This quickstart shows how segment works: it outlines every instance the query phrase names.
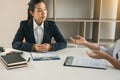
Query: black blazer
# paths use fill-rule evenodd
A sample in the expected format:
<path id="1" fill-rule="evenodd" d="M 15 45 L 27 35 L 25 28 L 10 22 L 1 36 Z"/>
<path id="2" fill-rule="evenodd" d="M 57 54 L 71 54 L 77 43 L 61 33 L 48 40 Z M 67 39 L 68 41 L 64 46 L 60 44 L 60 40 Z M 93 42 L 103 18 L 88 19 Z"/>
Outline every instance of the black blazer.
<path id="1" fill-rule="evenodd" d="M 16 34 L 12 43 L 12 47 L 15 49 L 26 51 L 31 52 L 32 50 L 33 45 L 36 43 L 35 40 L 34 34 L 33 23 L 33 19 L 31 19 L 29 20 L 21 21 L 20 24 L 20 26 Z M 65 48 L 66 48 L 67 43 L 65 39 L 63 37 L 56 25 L 54 21 L 47 21 L 47 19 L 44 23 L 44 34 L 42 43 L 48 43 L 52 45 L 52 49 L 50 50 L 54 51 L 59 50 Z M 54 38 L 56 42 L 57 43 L 51 43 L 51 40 L 53 36 Z M 25 42 L 22 41 L 25 39 Z"/>

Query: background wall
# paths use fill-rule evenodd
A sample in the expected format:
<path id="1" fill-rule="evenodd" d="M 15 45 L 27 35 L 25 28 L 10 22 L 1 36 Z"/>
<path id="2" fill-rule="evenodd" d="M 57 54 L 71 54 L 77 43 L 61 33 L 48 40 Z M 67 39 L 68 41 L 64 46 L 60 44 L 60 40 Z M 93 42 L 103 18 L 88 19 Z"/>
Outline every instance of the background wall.
<path id="1" fill-rule="evenodd" d="M 65 18 L 63 17 L 68 18 L 93 18 L 94 6 L 94 1 L 96 0 L 58 0 L 56 4 L 57 8 L 56 11 L 57 9 L 56 13 L 57 12 L 56 14 L 57 18 Z M 118 0 L 101 0 L 103 1 L 101 15 L 102 21 L 105 17 L 105 19 L 116 19 L 117 12 L 117 8 Z M 100 32 L 100 39 L 112 39 L 110 40 L 114 39 L 115 33 L 115 29 L 116 23 L 114 22 L 103 23 L 105 22 L 101 23 Z M 64 37 L 67 38 L 72 35 L 74 35 L 78 33 L 78 30 L 80 26 L 79 27 L 79 23 L 66 23 L 60 24 L 62 23 L 58 23 L 59 29 L 60 27 L 61 33 L 62 31 L 64 35 L 65 33 Z M 86 23 L 88 24 L 87 29 L 86 37 L 87 39 L 91 39 L 92 37 L 92 26 L 90 26 L 90 23 Z M 50 15 L 49 15 L 50 17 L 52 16 Z M 66 25 L 62 25 L 64 24 L 65 24 Z M 65 29 L 62 29 L 63 28 Z"/>
<path id="2" fill-rule="evenodd" d="M 30 0 L 0 0 L 0 46 L 7 47 L 11 47 L 11 44 L 14 36 L 19 26 L 20 21 L 26 19 L 27 19 L 27 9 L 28 5 L 27 5 L 29 1 Z"/>
<path id="3" fill-rule="evenodd" d="M 111 18 L 112 19 L 116 19 L 117 13 L 117 5 L 118 7 L 117 3 L 118 5 L 118 0 L 103 0 L 103 4 L 102 7 L 103 5 L 102 10 L 102 15 L 101 15 L 103 20 L 104 18 L 109 19 Z M 101 29 L 100 38 L 103 39 L 114 39 L 115 33 L 115 29 L 116 23 L 114 22 L 103 23 L 105 22 L 101 23 L 101 27 L 102 25 Z"/>
<path id="4" fill-rule="evenodd" d="M 28 4 L 29 0 L 1 0 L 0 3 L 0 46 L 7 47 L 11 47 L 11 44 L 15 34 L 19 26 L 20 21 L 26 19 L 27 19 L 27 12 Z M 80 4 L 75 1 L 78 1 L 79 3 L 79 0 L 57 0 L 58 1 L 57 8 L 61 10 L 56 12 L 58 12 L 57 15 L 59 17 L 67 17 L 72 15 L 72 17 L 78 17 L 75 15 L 79 15 L 83 17 L 93 17 L 93 8 L 92 2 L 93 4 L 94 0 L 80 0 L 81 2 Z M 116 13 L 115 13 L 117 9 L 117 0 L 102 0 L 106 2 L 106 4 L 103 4 L 103 8 L 104 8 L 102 12 L 102 16 L 105 17 L 106 15 L 106 18 L 111 16 L 111 18 L 116 18 Z M 70 23 L 63 23 L 65 24 L 58 23 L 59 28 L 62 33 L 63 34 L 65 38 L 67 38 L 72 35 L 74 35 L 78 33 L 79 23 L 75 24 L 75 23 L 68 24 Z M 115 25 L 114 23 L 110 24 L 106 24 L 102 23 L 103 27 L 101 29 L 101 33 L 100 35 L 101 39 L 113 39 L 114 37 L 115 29 Z M 52 7 L 51 5 L 48 9 L 48 11 L 51 14 L 48 14 L 48 17 L 50 17 L 52 16 L 52 12 L 50 12 L 52 9 Z M 91 32 L 89 27 L 88 30 L 87 30 L 89 34 L 87 36 L 88 38 L 92 38 L 91 37 Z M 68 1 L 69 1 L 71 5 L 71 6 L 69 6 L 66 5 Z M 78 8 L 80 9 L 78 10 L 75 8 L 79 6 L 77 5 L 82 5 Z M 89 14 L 85 14 L 81 11 L 83 11 Z M 76 13 L 71 11 L 74 10 L 76 11 Z M 47 0 L 51 2 L 53 1 L 51 0 Z M 67 8 L 71 10 L 67 11 L 69 10 L 66 10 Z M 63 7 L 64 5 L 68 7 Z M 75 6 L 71 7 L 73 5 Z M 62 14 L 61 12 L 62 10 Z M 107 33 L 106 31 L 107 29 Z M 87 11 L 89 12 L 86 12 Z M 69 12 L 69 15 L 68 13 Z"/>

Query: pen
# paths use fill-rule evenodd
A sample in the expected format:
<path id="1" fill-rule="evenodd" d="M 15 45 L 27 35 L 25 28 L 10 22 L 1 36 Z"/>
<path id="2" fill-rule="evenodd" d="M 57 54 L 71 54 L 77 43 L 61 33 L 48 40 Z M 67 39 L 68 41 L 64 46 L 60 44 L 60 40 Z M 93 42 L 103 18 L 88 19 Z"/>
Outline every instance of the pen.
<path id="1" fill-rule="evenodd" d="M 61 58 L 54 56 L 56 57 L 41 57 L 40 60 L 59 60 Z"/>
<path id="2" fill-rule="evenodd" d="M 29 62 L 31 58 L 29 57 L 27 61 L 28 62 Z"/>

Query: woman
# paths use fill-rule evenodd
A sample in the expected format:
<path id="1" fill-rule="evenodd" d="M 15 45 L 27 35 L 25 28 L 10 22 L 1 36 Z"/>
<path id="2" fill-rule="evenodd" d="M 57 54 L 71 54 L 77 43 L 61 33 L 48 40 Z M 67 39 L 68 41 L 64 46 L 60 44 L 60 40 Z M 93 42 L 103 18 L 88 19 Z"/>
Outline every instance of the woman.
<path id="1" fill-rule="evenodd" d="M 81 35 L 77 35 L 75 36 L 79 39 L 74 39 L 71 37 L 70 36 L 70 41 L 74 43 L 74 44 L 83 45 L 84 45 L 91 49 L 93 51 L 90 53 L 88 53 L 88 57 L 89 56 L 93 58 L 100 59 L 105 59 L 109 61 L 116 69 L 120 69 L 120 40 L 117 40 L 113 46 L 107 49 L 102 46 L 97 45 L 89 42 L 84 39 L 86 38 L 79 36 Z"/>
<path id="2" fill-rule="evenodd" d="M 43 0 L 31 0 L 28 5 L 29 5 L 28 12 L 28 20 L 21 21 L 20 26 L 20 28 L 18 30 L 12 43 L 12 47 L 15 49 L 27 51 L 32 52 L 30 51 L 40 52 L 44 52 L 60 50 L 61 49 L 66 48 L 67 43 L 66 42 L 62 35 L 58 29 L 55 23 L 56 22 L 51 21 L 47 21 L 46 19 L 47 15 L 47 9 L 45 3 L 45 1 Z M 56 42 L 57 43 L 51 43 L 52 38 L 54 38 Z"/>

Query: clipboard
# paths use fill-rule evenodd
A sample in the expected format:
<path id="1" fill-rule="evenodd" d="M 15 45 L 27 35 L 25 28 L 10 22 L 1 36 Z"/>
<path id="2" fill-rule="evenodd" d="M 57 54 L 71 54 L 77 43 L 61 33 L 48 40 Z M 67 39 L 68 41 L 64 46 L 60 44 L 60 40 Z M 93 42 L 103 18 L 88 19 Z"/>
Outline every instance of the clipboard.
<path id="1" fill-rule="evenodd" d="M 101 69 L 106 70 L 106 64 L 105 60 L 101 59 L 95 59 L 87 57 L 88 58 L 82 58 L 78 57 L 80 58 L 72 56 L 68 56 L 65 61 L 63 65 L 65 66 L 76 67 L 88 68 L 97 69 Z"/>

